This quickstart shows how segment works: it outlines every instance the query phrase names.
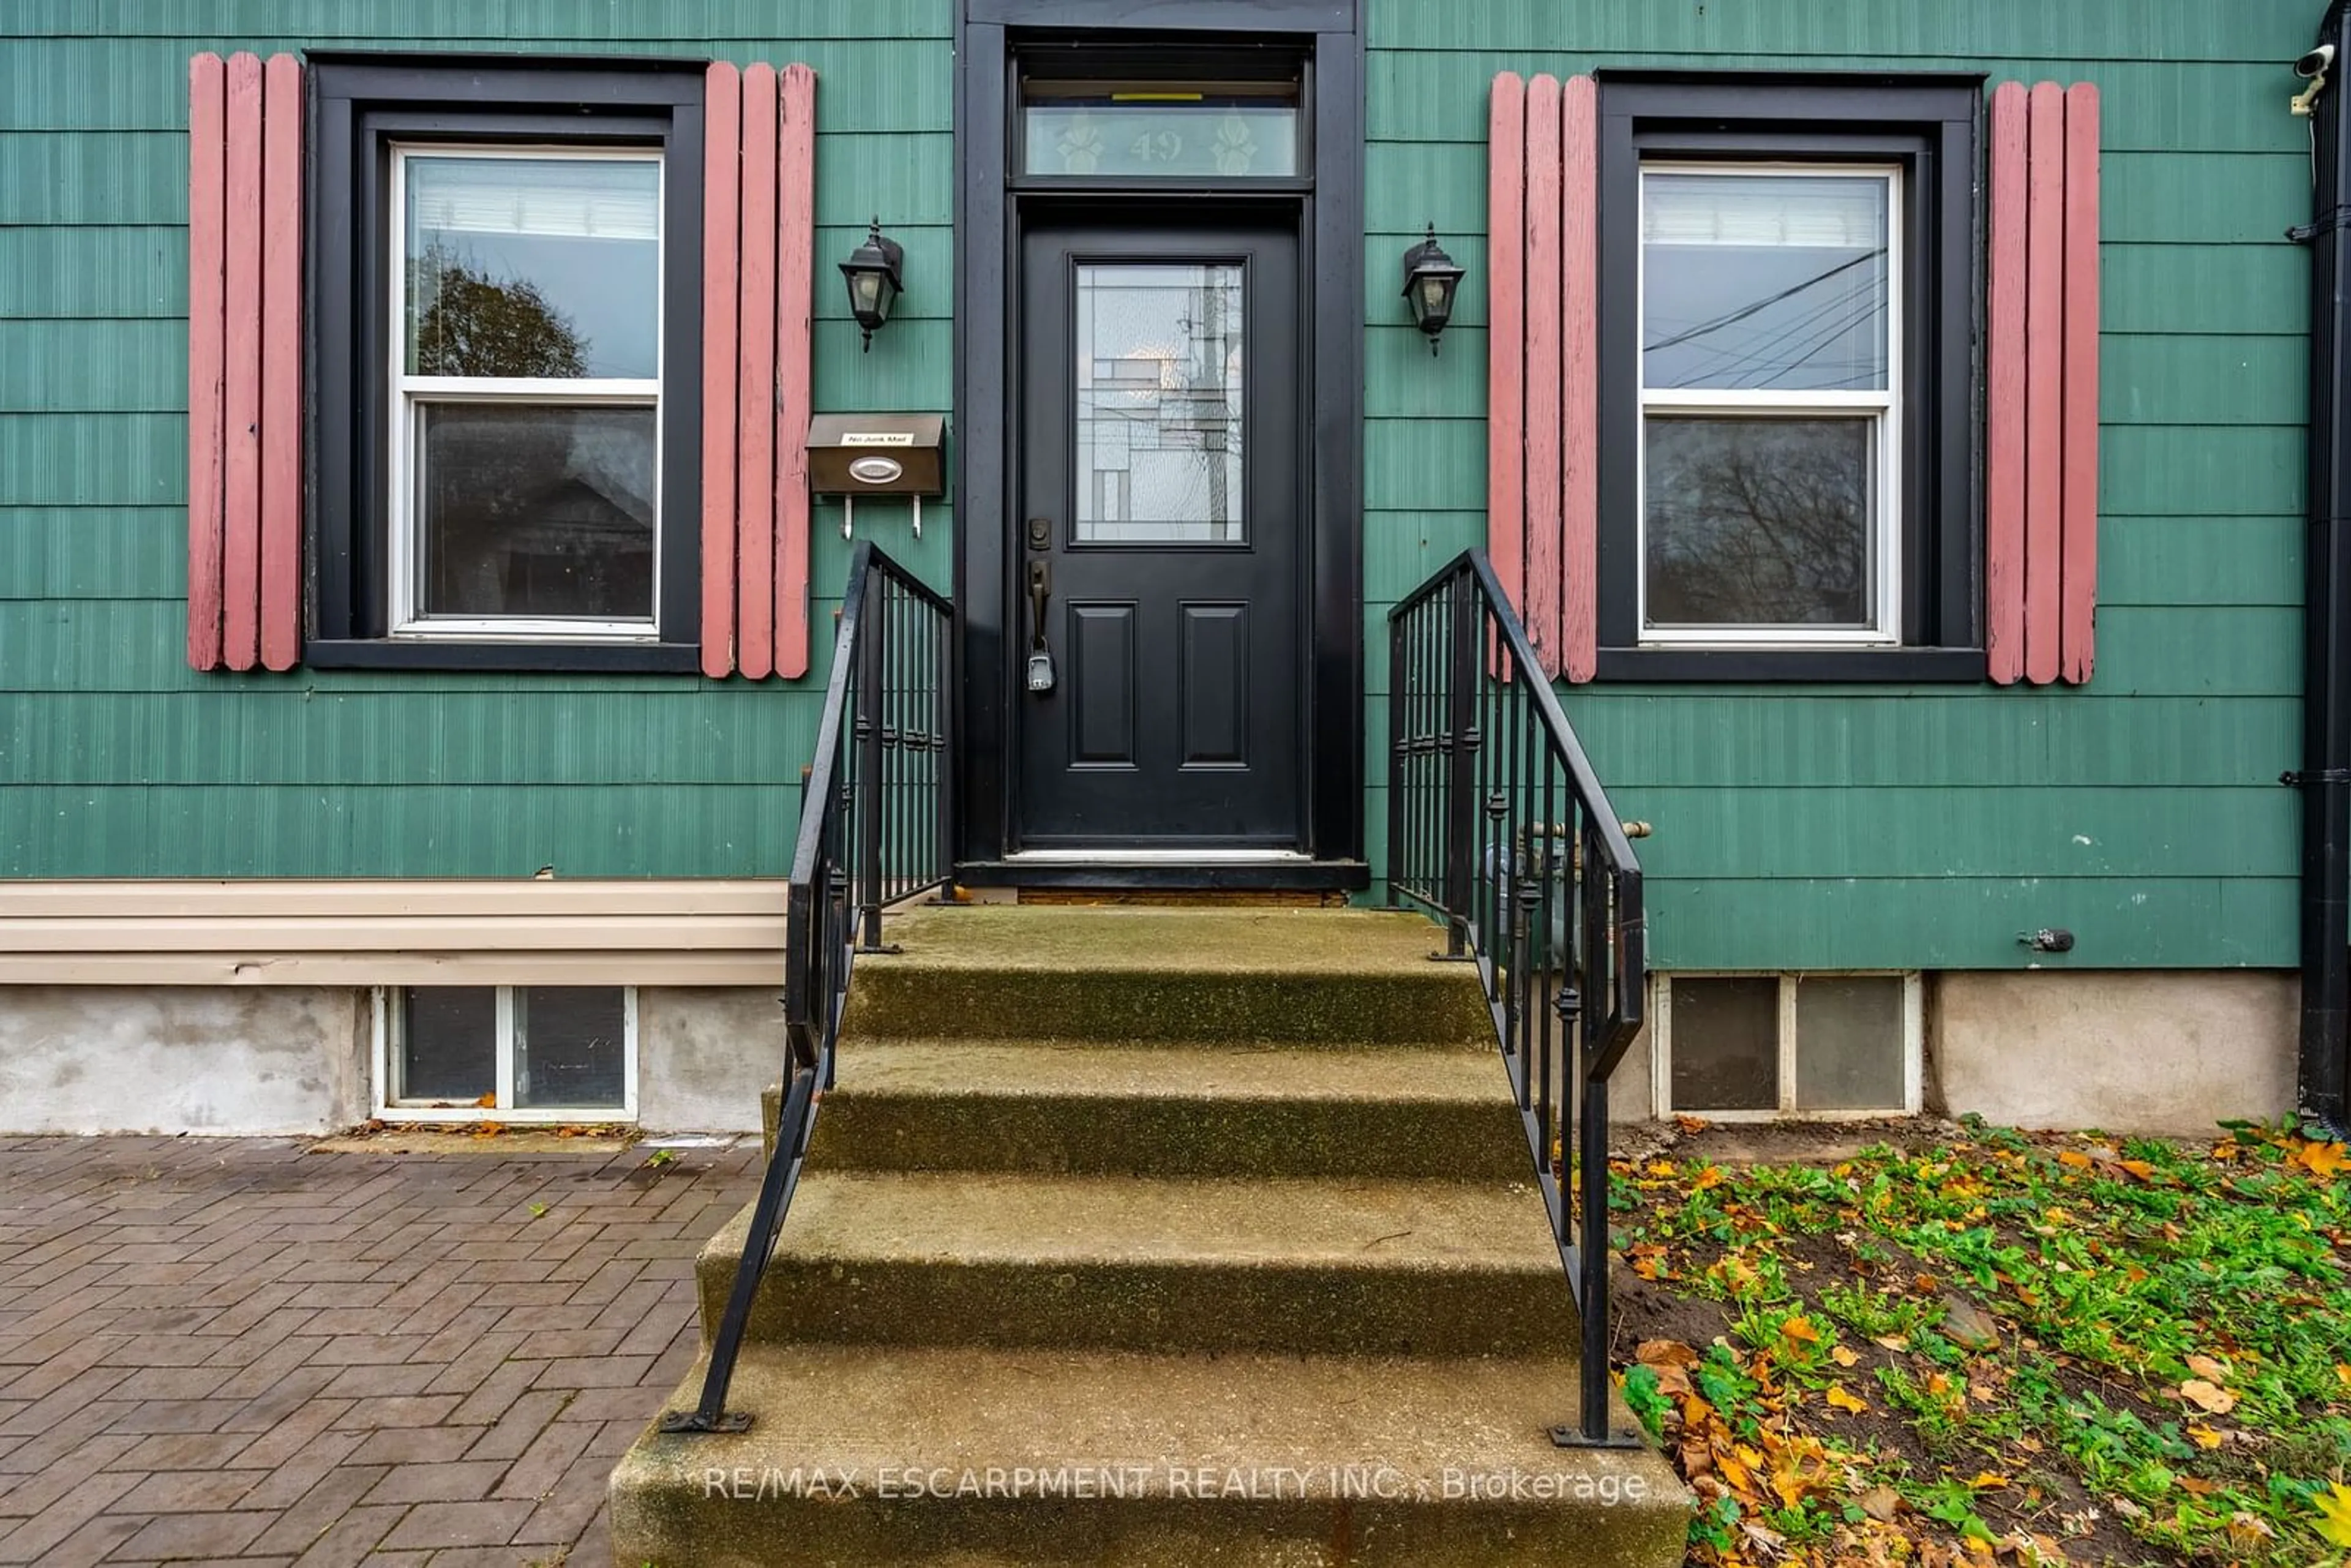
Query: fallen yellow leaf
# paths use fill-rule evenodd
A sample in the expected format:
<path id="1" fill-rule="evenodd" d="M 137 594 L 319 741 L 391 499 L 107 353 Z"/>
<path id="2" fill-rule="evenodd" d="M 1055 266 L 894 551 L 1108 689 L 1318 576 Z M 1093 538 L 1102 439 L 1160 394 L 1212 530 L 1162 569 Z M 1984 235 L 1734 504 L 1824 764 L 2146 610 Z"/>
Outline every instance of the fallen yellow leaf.
<path id="1" fill-rule="evenodd" d="M 1784 1321 L 1782 1326 L 1782 1334 L 1787 1339 L 1802 1343 L 1817 1343 L 1820 1339 L 1819 1331 L 1807 1318 L 1800 1314 L 1792 1316 Z"/>
<path id="2" fill-rule="evenodd" d="M 2187 1366 L 2200 1377 L 2211 1380 L 2217 1384 L 2225 1384 L 2231 1375 L 2231 1369 L 2224 1364 L 2203 1354 L 2190 1354 L 2186 1359 Z"/>
<path id="3" fill-rule="evenodd" d="M 1692 1182 L 1693 1190 L 1703 1191 L 1719 1186 L 1727 1178 L 1719 1167 L 1709 1165 L 1699 1171 Z"/>
<path id="4" fill-rule="evenodd" d="M 2239 1396 L 2233 1392 L 2218 1386 L 2205 1379 L 2191 1379 L 2182 1384 L 2179 1391 L 2181 1396 L 2211 1414 L 2226 1415 L 2236 1406 Z"/>
<path id="5" fill-rule="evenodd" d="M 2322 1537 L 2336 1546 L 2351 1549 L 2351 1485 L 2337 1481 L 2333 1483 L 2330 1491 L 2315 1499 L 2321 1518 L 2314 1527 Z"/>
<path id="6" fill-rule="evenodd" d="M 2346 1167 L 2346 1146 L 2340 1143 L 2306 1142 L 2292 1155 L 2293 1159 L 2324 1180 L 2332 1180 Z"/>
<path id="7" fill-rule="evenodd" d="M 1856 1353 L 1843 1345 L 1839 1345 L 1833 1348 L 1830 1353 L 1832 1358 L 1839 1366 L 1849 1368 L 1856 1365 L 1860 1358 Z"/>
<path id="8" fill-rule="evenodd" d="M 2058 1157 L 2060 1163 L 2071 1167 L 2084 1169 L 2090 1167 L 2093 1162 L 2088 1155 L 2079 1151 L 2068 1149 L 2060 1151 Z"/>
<path id="9" fill-rule="evenodd" d="M 1635 1361 L 1654 1366 L 1671 1365 L 1686 1367 L 1695 1365 L 1700 1357 L 1694 1348 L 1681 1342 L 1659 1339 L 1641 1342 L 1636 1350 Z"/>
<path id="10" fill-rule="evenodd" d="M 1826 1403 L 1836 1408 L 1855 1414 L 1868 1413 L 1869 1406 L 1866 1402 L 1841 1386 L 1832 1386 L 1825 1395 Z"/>
<path id="11" fill-rule="evenodd" d="M 1986 1470 L 1979 1473 L 1968 1483 L 1972 1489 L 1980 1490 L 2004 1489 L 2011 1484 L 2009 1477 L 2003 1474 Z"/>
<path id="12" fill-rule="evenodd" d="M 2187 1434 L 2197 1446 L 2208 1449 L 2215 1449 L 2222 1446 L 2225 1441 L 2224 1434 L 2203 1425 L 2190 1424 L 2186 1428 Z"/>

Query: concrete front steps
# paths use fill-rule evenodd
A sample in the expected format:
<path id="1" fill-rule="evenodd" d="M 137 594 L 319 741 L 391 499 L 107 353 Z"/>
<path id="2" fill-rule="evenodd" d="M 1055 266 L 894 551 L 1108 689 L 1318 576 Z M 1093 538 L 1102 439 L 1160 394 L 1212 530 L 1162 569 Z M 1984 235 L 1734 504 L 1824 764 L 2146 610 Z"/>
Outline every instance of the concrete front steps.
<path id="1" fill-rule="evenodd" d="M 1557 1449 L 1546 1431 L 1577 1411 L 1576 1320 L 1473 977 L 1428 958 L 1437 932 L 1418 917 L 1357 912 L 987 906 L 914 911 L 892 922 L 904 954 L 859 958 L 833 1089 L 758 1298 L 728 1405 L 755 1417 L 740 1436 L 643 1436 L 613 1474 L 614 1561 L 623 1568 L 828 1563 L 838 1568 L 1260 1565 L 1678 1564 L 1687 1497 L 1654 1453 Z M 719 1318 L 748 1220 L 747 1210 L 714 1238 L 697 1263 L 705 1342 Z M 695 1403 L 699 1365 L 670 1403 Z"/>

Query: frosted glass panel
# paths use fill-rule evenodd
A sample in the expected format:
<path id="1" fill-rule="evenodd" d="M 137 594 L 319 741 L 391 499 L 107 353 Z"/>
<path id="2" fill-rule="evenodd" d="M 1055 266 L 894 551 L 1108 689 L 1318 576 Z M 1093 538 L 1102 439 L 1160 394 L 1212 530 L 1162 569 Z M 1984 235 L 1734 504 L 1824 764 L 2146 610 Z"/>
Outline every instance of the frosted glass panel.
<path id="1" fill-rule="evenodd" d="M 1797 984 L 1797 1104 L 1803 1110 L 1900 1110 L 1905 1103 L 1904 981 L 1898 976 L 1803 977 Z"/>
<path id="2" fill-rule="evenodd" d="M 1077 268 L 1075 338 L 1077 397 L 1075 441 L 1076 538 L 1085 542 L 1228 543 L 1246 539 L 1243 503 L 1244 271 L 1238 266 L 1103 264 Z"/>
<path id="3" fill-rule="evenodd" d="M 1671 982 L 1672 1104 L 1677 1112 L 1776 1109 L 1778 1103 L 1778 977 L 1764 977 L 1677 978 Z"/>
<path id="4" fill-rule="evenodd" d="M 1191 177 L 1236 178 L 1291 176 L 1299 172 L 1296 106 L 1262 97 L 1220 99 L 1217 95 L 1142 92 L 1080 99 L 1056 99 L 1029 104 L 1024 110 L 1024 169 L 1037 175 L 1159 179 Z"/>
<path id="5" fill-rule="evenodd" d="M 515 1103 L 521 1108 L 567 1107 L 612 1109 L 624 1103 L 625 995 L 621 988 L 535 987 L 517 989 L 515 996 Z"/>
<path id="6" fill-rule="evenodd" d="M 496 988 L 488 987 L 405 988 L 401 993 L 400 1048 L 396 1063 L 396 1081 L 388 1096 L 391 1100 L 470 1104 L 495 1092 L 496 1078 Z"/>

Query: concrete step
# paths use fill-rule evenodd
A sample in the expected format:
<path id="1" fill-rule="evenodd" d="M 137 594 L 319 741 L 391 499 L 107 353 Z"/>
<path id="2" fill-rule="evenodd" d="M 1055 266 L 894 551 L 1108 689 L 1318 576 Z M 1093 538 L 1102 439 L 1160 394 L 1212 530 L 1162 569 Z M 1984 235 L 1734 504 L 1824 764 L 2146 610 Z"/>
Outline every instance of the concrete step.
<path id="1" fill-rule="evenodd" d="M 845 1047 L 817 1122 L 809 1163 L 820 1170 L 946 1170 L 1172 1176 L 1357 1176 L 1378 1178 L 1525 1179 L 1531 1159 L 1495 1051 L 1402 1047 L 1353 1052 L 1191 1046 L 1149 1049 L 967 1040 L 864 1041 Z M 762 1114 L 772 1147 L 778 1094 L 771 1087 Z"/>
<path id="2" fill-rule="evenodd" d="M 752 1347 L 738 1366 L 730 1406 L 754 1415 L 752 1429 L 737 1436 L 643 1436 L 622 1462 L 611 1484 L 615 1562 L 629 1568 L 762 1568 L 781 1563 L 862 1568 L 1197 1568 L 1208 1563 L 1236 1568 L 1668 1568 L 1681 1562 L 1688 1495 L 1653 1451 L 1560 1450 L 1545 1434 L 1576 1410 L 1576 1372 L 1572 1361 L 1144 1354 L 1062 1349 L 995 1350 L 805 1345 Z M 697 1365 L 670 1406 L 690 1406 L 702 1373 Z"/>
<path id="3" fill-rule="evenodd" d="M 1063 1345 L 1416 1354 L 1568 1354 L 1576 1343 L 1575 1313 L 1541 1200 L 1528 1183 L 1278 1179 L 1222 1179 L 824 1171 L 807 1166 L 758 1295 L 749 1332 L 753 1339 L 947 1345 Z M 748 1226 L 748 1206 L 706 1243 L 696 1263 L 705 1340 L 719 1321 Z"/>
<path id="4" fill-rule="evenodd" d="M 1471 967 L 1430 961 L 1444 944 L 1440 930 L 1420 915 L 1371 911 L 983 906 L 922 907 L 892 918 L 887 937 L 902 953 L 862 955 L 856 961 L 845 1028 L 845 1040 L 956 1038 L 1042 1041 L 1489 1045 L 1492 1025 Z"/>

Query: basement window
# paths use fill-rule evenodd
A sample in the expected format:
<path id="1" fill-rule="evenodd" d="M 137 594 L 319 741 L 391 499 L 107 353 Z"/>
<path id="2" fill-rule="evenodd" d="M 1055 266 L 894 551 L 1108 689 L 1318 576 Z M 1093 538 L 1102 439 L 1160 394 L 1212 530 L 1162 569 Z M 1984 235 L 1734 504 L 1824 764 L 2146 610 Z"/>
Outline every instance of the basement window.
<path id="1" fill-rule="evenodd" d="M 1660 974 L 1652 982 L 1657 1114 L 1699 1114 L 1726 1121 L 1917 1113 L 1921 1101 L 1922 1052 L 1921 984 L 1917 974 L 1808 973 L 1729 975 Z"/>
<path id="2" fill-rule="evenodd" d="M 612 987 L 440 986 L 379 988 L 375 1006 L 377 1113 L 386 1119 L 424 1121 L 631 1119 L 635 1113 L 636 997 L 633 988 Z"/>

